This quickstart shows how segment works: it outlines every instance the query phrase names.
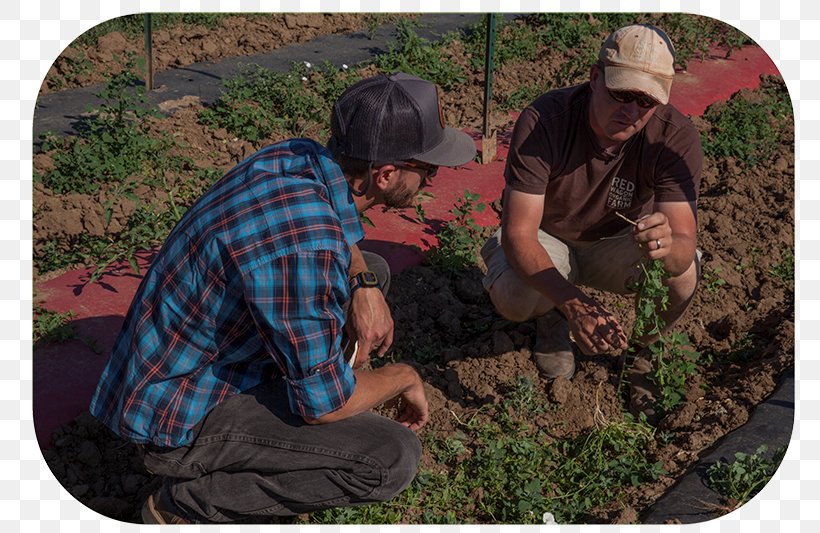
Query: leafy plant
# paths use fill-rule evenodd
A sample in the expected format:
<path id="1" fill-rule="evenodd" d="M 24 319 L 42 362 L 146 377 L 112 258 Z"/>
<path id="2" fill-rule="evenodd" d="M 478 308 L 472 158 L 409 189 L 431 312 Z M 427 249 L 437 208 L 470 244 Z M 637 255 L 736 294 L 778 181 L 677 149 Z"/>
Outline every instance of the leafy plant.
<path id="1" fill-rule="evenodd" d="M 785 446 L 775 450 L 771 458 L 767 458 L 765 454 L 768 449 L 767 445 L 762 445 L 752 454 L 737 452 L 734 456 L 734 462 L 722 461 L 713 464 L 706 471 L 706 479 L 708 486 L 729 500 L 733 509 L 739 508 L 756 495 L 768 482 L 772 477 L 785 456 Z"/>
<path id="2" fill-rule="evenodd" d="M 79 84 L 81 78 L 90 74 L 93 70 L 93 64 L 82 50 L 75 50 L 62 56 L 53 64 L 56 71 L 56 75 L 50 76 L 48 82 L 50 87 L 60 91 L 66 84 Z"/>
<path id="3" fill-rule="evenodd" d="M 699 353 L 691 349 L 688 335 L 675 332 L 663 332 L 667 324 L 661 315 L 669 306 L 669 288 L 663 283 L 669 276 L 662 261 L 655 259 L 641 263 L 642 277 L 636 286 L 635 311 L 636 316 L 619 382 L 618 391 L 622 397 L 625 383 L 625 376 L 643 348 L 643 340 L 657 336 L 657 341 L 646 347 L 651 360 L 653 369 L 648 377 L 658 388 L 658 396 L 655 400 L 655 407 L 663 413 L 668 413 L 684 399 L 686 381 L 696 372 Z M 619 214 L 623 218 L 632 224 L 636 223 Z"/>
<path id="4" fill-rule="evenodd" d="M 465 190 L 463 196 L 458 196 L 455 205 L 449 212 L 456 216 L 454 220 L 448 222 L 436 235 L 439 242 L 439 246 L 430 250 L 428 258 L 431 265 L 451 274 L 475 264 L 477 243 L 481 235 L 482 229 L 475 221 L 473 213 L 481 213 L 487 206 L 483 203 L 476 203 L 480 198 L 479 194 Z"/>
<path id="5" fill-rule="evenodd" d="M 45 186 L 60 194 L 73 193 L 93 194 L 99 191 L 102 185 L 110 183 L 121 184 L 132 176 L 149 173 L 155 163 L 157 154 L 167 151 L 171 145 L 169 140 L 153 136 L 149 131 L 144 118 L 153 113 L 145 106 L 144 88 L 138 85 L 138 77 L 133 71 L 136 66 L 134 58 L 128 58 L 123 71 L 113 75 L 96 96 L 103 102 L 93 111 L 93 115 L 77 135 L 61 138 L 48 134 L 44 136 L 42 151 L 51 153 L 54 169 L 42 175 L 40 179 Z"/>
<path id="6" fill-rule="evenodd" d="M 793 285 L 795 276 L 794 269 L 794 254 L 792 250 L 787 247 L 783 247 L 780 252 L 781 260 L 770 267 L 768 273 L 787 287 Z"/>
<path id="7" fill-rule="evenodd" d="M 535 386 L 532 380 L 524 376 L 518 376 L 510 391 L 506 396 L 507 403 L 515 409 L 517 413 L 527 416 L 542 413 L 548 411 L 548 405 L 544 398 L 536 391 Z"/>
<path id="8" fill-rule="evenodd" d="M 742 165 L 751 166 L 771 158 L 780 142 L 786 122 L 793 120 L 788 93 L 782 83 L 772 81 L 764 84 L 755 97 L 741 92 L 726 102 L 720 102 L 709 107 L 703 117 L 709 124 L 709 128 L 701 134 L 704 154 L 716 158 L 735 157 Z"/>
<path id="9" fill-rule="evenodd" d="M 378 55 L 375 60 L 375 65 L 379 70 L 387 72 L 404 72 L 430 81 L 438 85 L 445 90 L 450 90 L 466 81 L 465 74 L 459 66 L 445 55 L 440 46 L 433 46 L 427 39 L 421 38 L 415 30 L 418 26 L 417 22 L 407 19 L 399 19 L 396 24 L 397 34 L 396 42 L 388 45 L 388 52 Z"/>
<path id="10" fill-rule="evenodd" d="M 719 276 L 721 269 L 719 268 L 705 268 L 703 271 L 703 280 L 705 289 L 712 294 L 716 294 L 720 289 L 726 285 L 726 281 Z"/>
<path id="11" fill-rule="evenodd" d="M 441 437 L 428 432 L 422 439 L 438 465 L 431 470 L 423 470 L 407 490 L 389 502 L 357 508 L 335 509 L 311 515 L 310 520 L 317 523 L 385 523 L 389 522 L 438 524 L 449 523 L 542 523 L 544 512 L 550 512 L 559 523 L 582 523 L 593 509 L 609 506 L 621 498 L 626 486 L 635 486 L 664 474 L 660 464 L 649 461 L 647 455 L 655 430 L 643 423 L 630 420 L 604 424 L 578 437 L 556 441 L 531 427 L 513 414 L 522 398 L 512 392 L 497 406 L 482 408 L 483 414 L 457 420 L 459 427 L 457 432 Z M 519 392 L 534 391 L 522 380 Z"/>
<path id="12" fill-rule="evenodd" d="M 44 308 L 40 306 L 34 306 L 33 334 L 33 340 L 35 348 L 48 343 L 59 343 L 76 337 L 76 333 L 71 324 L 72 319 L 76 315 L 71 311 L 61 313 Z"/>
<path id="13" fill-rule="evenodd" d="M 308 62 L 295 63 L 287 73 L 278 72 L 257 66 L 243 67 L 237 76 L 225 82 L 225 92 L 212 106 L 201 111 L 200 122 L 213 128 L 224 128 L 233 135 L 257 145 L 270 138 L 302 137 L 311 132 L 318 133 L 326 128 L 326 121 L 332 105 L 345 89 L 361 78 L 345 69 L 338 69 L 327 63 L 316 69 Z"/>
<path id="14" fill-rule="evenodd" d="M 741 363 L 749 361 L 757 351 L 756 343 L 756 335 L 748 333 L 735 340 L 731 345 L 729 355 L 729 360 L 736 363 Z"/>
<path id="15" fill-rule="evenodd" d="M 687 380 L 697 372 L 697 364 L 700 354 L 689 346 L 690 342 L 687 335 L 679 332 L 671 332 L 666 335 L 662 336 L 661 340 L 649 346 L 654 369 L 649 377 L 659 386 L 660 392 L 655 404 L 662 413 L 667 413 L 679 405 L 684 398 Z"/>
<path id="16" fill-rule="evenodd" d="M 98 95 L 101 102 L 78 135 L 60 139 L 52 135 L 45 136 L 43 149 L 52 159 L 53 169 L 35 177 L 57 194 L 76 193 L 97 195 L 103 211 L 104 226 L 102 234 L 83 233 L 71 241 L 54 240 L 38 244 L 35 259 L 38 271 L 43 272 L 79 263 L 97 265 L 90 281 L 96 281 L 111 263 L 125 259 L 136 268 L 135 252 L 159 245 L 186 209 L 215 177 L 213 170 L 197 170 L 191 159 L 173 154 L 180 147 L 167 135 L 158 135 L 150 130 L 148 119 L 155 114 L 147 108 L 144 92 L 134 71 L 139 63 L 129 56 L 122 71 L 111 76 Z M 157 191 L 156 198 L 144 203 L 137 194 L 138 190 L 147 188 Z M 122 213 L 115 225 L 113 214 L 118 208 Z"/>

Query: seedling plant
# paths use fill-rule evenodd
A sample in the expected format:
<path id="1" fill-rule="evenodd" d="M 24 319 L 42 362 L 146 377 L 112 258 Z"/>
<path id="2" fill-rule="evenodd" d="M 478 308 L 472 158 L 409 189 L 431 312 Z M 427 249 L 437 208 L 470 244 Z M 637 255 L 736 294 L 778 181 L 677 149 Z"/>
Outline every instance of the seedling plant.
<path id="1" fill-rule="evenodd" d="M 514 523 L 541 524 L 545 512 L 551 513 L 558 523 L 581 523 L 589 520 L 589 513 L 594 509 L 617 507 L 625 488 L 656 479 L 665 473 L 660 464 L 651 462 L 647 457 L 654 438 L 654 428 L 628 418 L 617 422 L 607 422 L 575 438 L 556 440 L 524 421 L 542 411 L 537 405 L 533 410 L 518 414 L 521 399 L 530 395 L 531 384 L 521 378 L 505 399 L 496 406 L 488 405 L 467 417 L 456 420 L 459 429 L 442 437 L 429 431 L 422 436 L 425 448 L 431 452 L 436 462 L 434 469 L 421 471 L 408 489 L 389 502 L 362 507 L 330 510 L 312 514 L 308 519 L 315 523 Z"/>
<path id="2" fill-rule="evenodd" d="M 483 231 L 481 227 L 477 224 L 473 215 L 484 211 L 487 205 L 479 201 L 480 195 L 465 189 L 463 196 L 458 196 L 455 205 L 449 212 L 456 217 L 447 223 L 436 235 L 440 246 L 431 250 L 427 257 L 431 264 L 447 273 L 452 274 L 471 266 L 475 265 L 477 246 Z"/>
<path id="3" fill-rule="evenodd" d="M 47 309 L 39 305 L 34 307 L 33 334 L 33 340 L 35 348 L 41 345 L 54 342 L 62 342 L 76 337 L 76 333 L 71 323 L 75 315 L 74 312 L 70 311 L 63 313 Z"/>
<path id="4" fill-rule="evenodd" d="M 785 456 L 786 447 L 782 447 L 775 450 L 771 457 L 766 457 L 768 446 L 762 445 L 752 454 L 738 452 L 734 454 L 734 462 L 720 461 L 715 463 L 708 468 L 705 475 L 708 486 L 726 498 L 731 506 L 731 510 L 739 508 L 753 498 L 769 481 L 776 471 Z"/>
<path id="5" fill-rule="evenodd" d="M 618 388 L 619 396 L 624 397 L 627 373 L 642 350 L 646 349 L 653 367 L 649 377 L 658 387 L 659 393 L 654 405 L 662 413 L 668 413 L 680 404 L 685 395 L 687 380 L 696 373 L 699 354 L 690 348 L 690 342 L 687 335 L 679 332 L 665 332 L 666 323 L 661 314 L 669 305 L 669 288 L 663 283 L 669 276 L 662 261 L 656 259 L 643 261 L 640 265 L 642 277 L 636 285 L 635 310 L 635 320 L 620 376 Z M 657 340 L 644 348 L 642 340 L 657 337 Z M 618 213 L 619 216 L 634 225 L 637 223 Z"/>

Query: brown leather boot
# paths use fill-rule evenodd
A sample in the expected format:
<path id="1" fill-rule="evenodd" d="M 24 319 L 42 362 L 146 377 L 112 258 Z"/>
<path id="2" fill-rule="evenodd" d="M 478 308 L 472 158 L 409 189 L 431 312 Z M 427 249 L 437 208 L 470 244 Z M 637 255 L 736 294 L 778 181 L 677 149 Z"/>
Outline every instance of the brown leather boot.
<path id="1" fill-rule="evenodd" d="M 569 334 L 569 327 L 565 318 L 556 311 L 554 309 L 536 320 L 536 340 L 533 347 L 533 355 L 536 366 L 543 377 L 550 379 L 561 377 L 569 379 L 575 374 L 575 359 Z"/>

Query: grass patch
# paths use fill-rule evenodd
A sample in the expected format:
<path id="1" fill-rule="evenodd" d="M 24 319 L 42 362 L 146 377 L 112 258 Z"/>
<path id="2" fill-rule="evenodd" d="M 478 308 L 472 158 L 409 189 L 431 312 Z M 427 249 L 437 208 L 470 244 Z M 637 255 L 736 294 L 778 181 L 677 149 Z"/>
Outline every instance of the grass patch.
<path id="1" fill-rule="evenodd" d="M 728 101 L 714 104 L 705 111 L 704 118 L 710 127 L 701 135 L 704 154 L 717 159 L 726 158 L 734 158 L 743 166 L 751 166 L 771 158 L 783 140 L 783 134 L 787 125 L 793 118 L 789 95 L 784 82 L 773 77 L 765 77 L 759 91 L 739 93 Z"/>
<path id="2" fill-rule="evenodd" d="M 238 76 L 225 82 L 225 91 L 216 103 L 200 112 L 200 122 L 212 128 L 224 128 L 232 134 L 257 146 L 267 139 L 277 138 L 300 137 L 310 133 L 324 141 L 327 136 L 331 106 L 346 89 L 362 78 L 345 68 L 339 69 L 328 63 L 315 67 L 309 63 L 295 63 L 289 72 L 281 73 L 257 66 L 245 67 Z"/>
<path id="3" fill-rule="evenodd" d="M 409 488 L 389 502 L 361 507 L 328 510 L 311 515 L 309 520 L 314 523 L 415 523 L 438 524 L 467 523 L 504 523 L 541 524 L 544 513 L 550 512 L 559 523 L 582 523 L 591 519 L 591 512 L 615 507 L 627 486 L 635 486 L 664 474 L 661 465 L 648 460 L 648 451 L 654 443 L 654 428 L 630 419 L 605 424 L 575 438 L 556 441 L 517 418 L 515 407 L 527 385 L 521 381 L 501 404 L 462 422 L 455 433 L 442 438 L 428 432 L 423 439 L 438 465 L 435 469 L 420 472 Z"/>

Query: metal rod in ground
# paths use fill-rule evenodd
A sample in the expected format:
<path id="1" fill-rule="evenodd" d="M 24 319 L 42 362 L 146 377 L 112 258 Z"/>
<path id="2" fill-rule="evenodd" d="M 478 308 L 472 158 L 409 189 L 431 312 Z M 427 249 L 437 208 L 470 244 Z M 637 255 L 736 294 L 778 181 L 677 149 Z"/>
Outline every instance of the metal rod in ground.
<path id="1" fill-rule="evenodd" d="M 153 90 L 153 79 L 154 75 L 152 54 L 152 26 L 151 13 L 147 14 L 144 14 L 144 43 L 146 59 L 146 79 L 145 84 L 148 91 Z"/>
<path id="2" fill-rule="evenodd" d="M 490 162 L 495 158 L 496 150 L 496 139 L 495 130 L 491 131 L 490 118 L 492 97 L 494 41 L 495 31 L 495 14 L 487 13 L 486 30 L 485 67 L 483 117 L 482 140 L 481 163 L 486 164 Z"/>

